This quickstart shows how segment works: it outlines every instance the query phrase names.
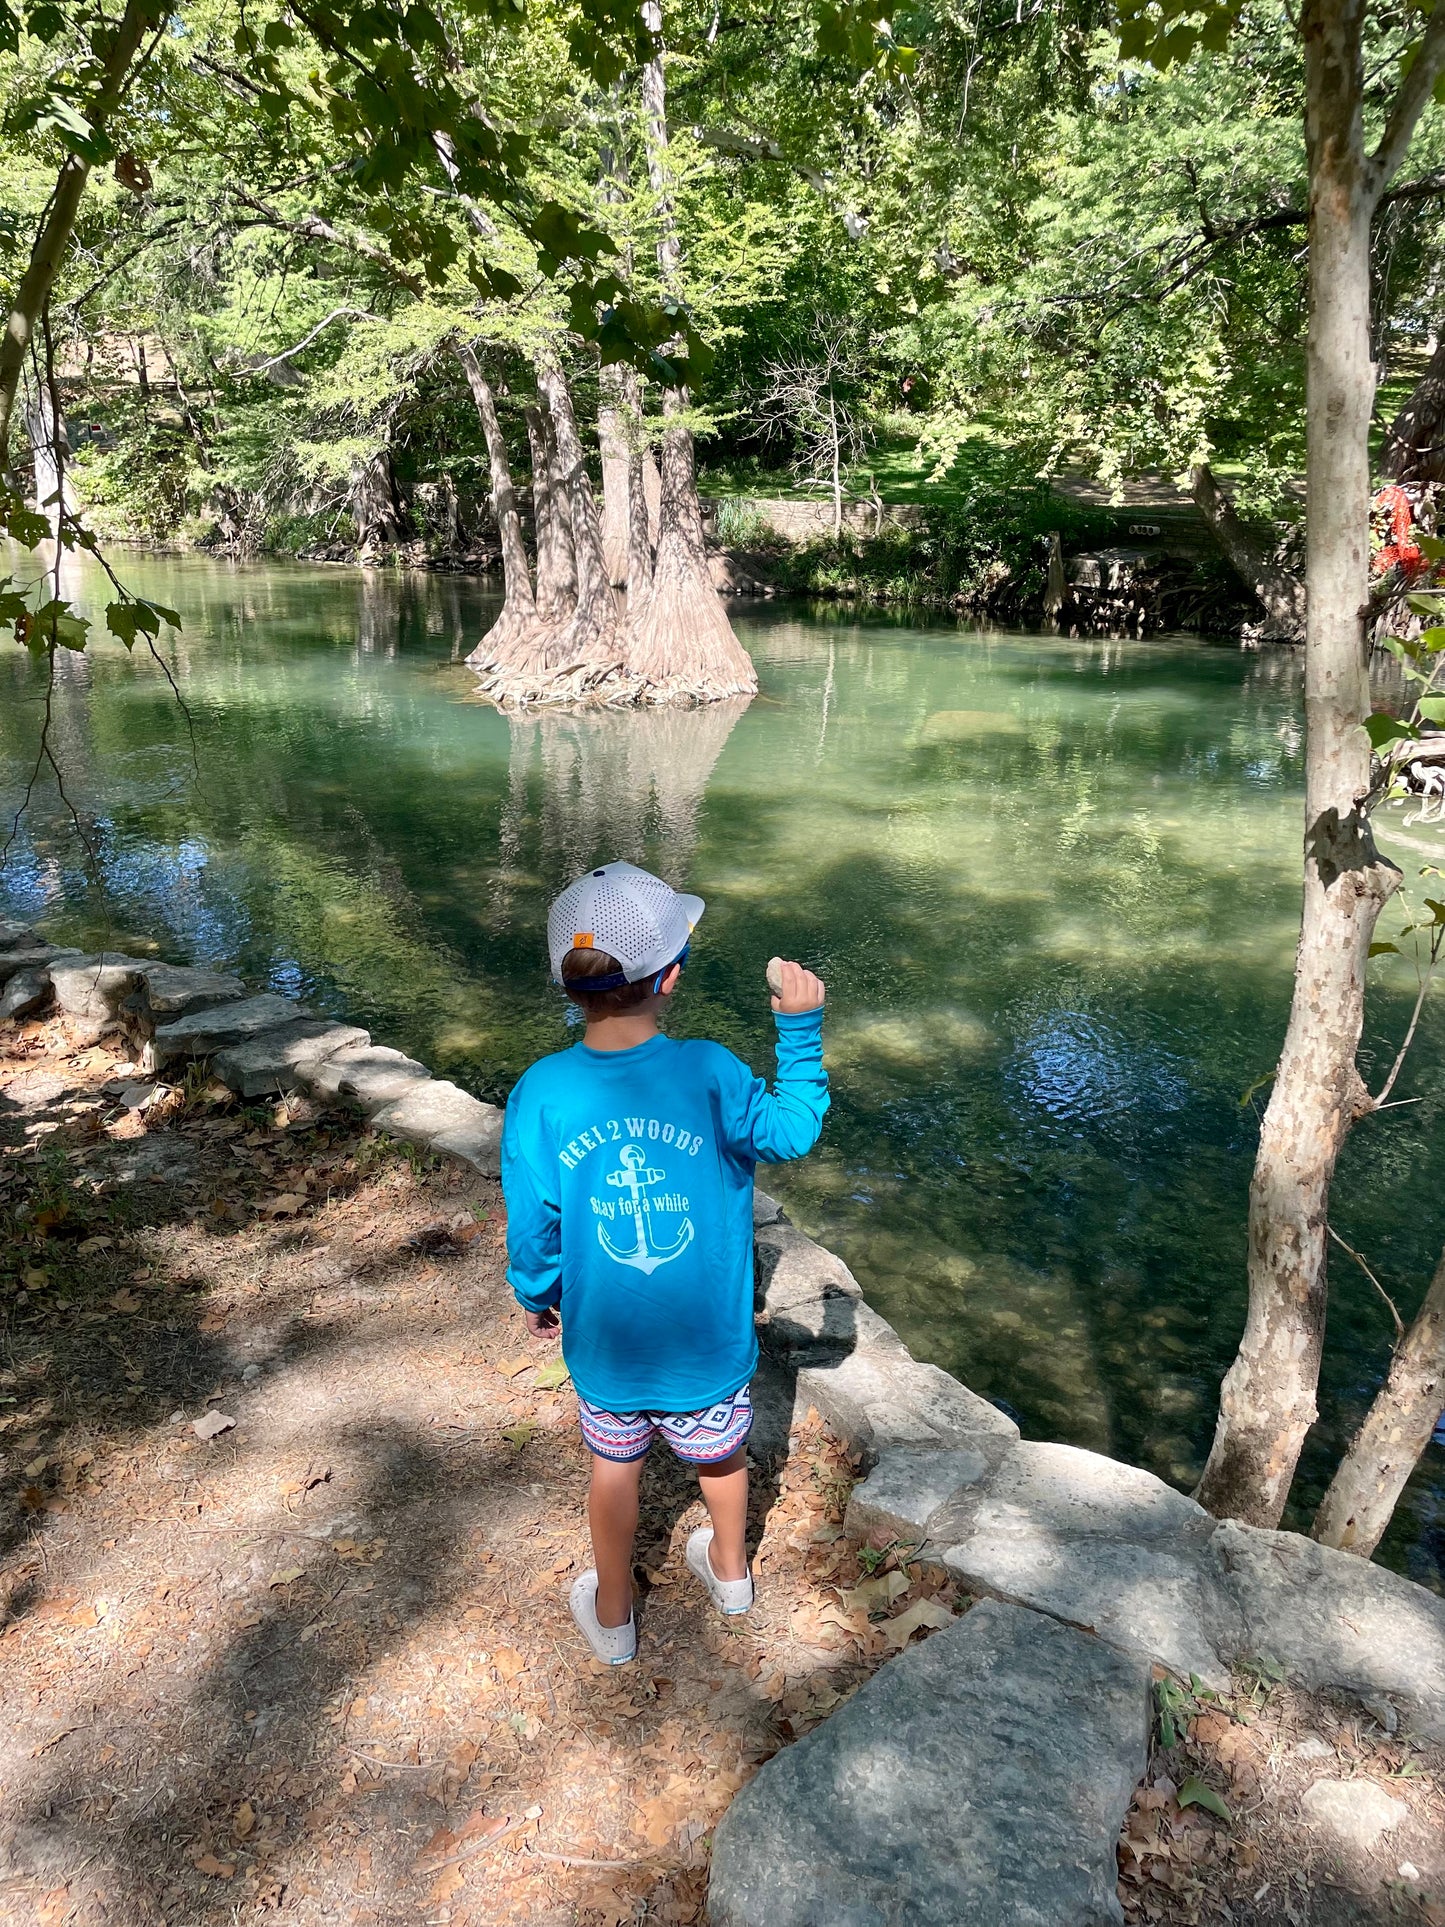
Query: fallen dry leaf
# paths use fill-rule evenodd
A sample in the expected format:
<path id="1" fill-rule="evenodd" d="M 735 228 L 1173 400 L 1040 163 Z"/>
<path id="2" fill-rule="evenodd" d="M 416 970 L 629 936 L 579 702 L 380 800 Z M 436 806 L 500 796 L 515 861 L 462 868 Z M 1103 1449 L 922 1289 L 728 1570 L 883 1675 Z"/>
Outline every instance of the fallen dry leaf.
<path id="1" fill-rule="evenodd" d="M 290 1585 L 303 1576 L 304 1568 L 300 1566 L 292 1566 L 273 1571 L 267 1583 L 269 1588 L 274 1589 Z"/>
<path id="2" fill-rule="evenodd" d="M 527 1669 L 527 1661 L 520 1652 L 508 1647 L 495 1649 L 491 1661 L 503 1679 L 510 1680 Z"/>
<path id="3" fill-rule="evenodd" d="M 195 1858 L 194 1863 L 198 1871 L 209 1876 L 225 1879 L 233 1878 L 235 1871 L 235 1863 L 221 1860 L 208 1851 L 202 1853 Z"/>
<path id="4" fill-rule="evenodd" d="M 498 1372 L 510 1378 L 514 1378 L 533 1367 L 536 1362 L 533 1358 L 524 1355 L 498 1361 L 496 1368 Z"/>
<path id="5" fill-rule="evenodd" d="M 263 1207 L 264 1215 L 274 1218 L 293 1215 L 300 1211 L 308 1202 L 306 1194 L 301 1192 L 286 1191 L 276 1195 Z"/>
<path id="6" fill-rule="evenodd" d="M 935 1599 L 924 1598 L 882 1626 L 886 1646 L 900 1650 L 915 1633 L 925 1628 L 940 1629 L 952 1623 L 955 1616 Z"/>
<path id="7" fill-rule="evenodd" d="M 236 1425 L 237 1420 L 233 1417 L 213 1408 L 191 1423 L 191 1429 L 198 1438 L 204 1441 L 209 1441 Z"/>
<path id="8" fill-rule="evenodd" d="M 233 1817 L 232 1830 L 236 1838 L 243 1840 L 253 1832 L 256 1822 L 256 1817 L 253 1805 L 248 1801 L 242 1803 Z"/>

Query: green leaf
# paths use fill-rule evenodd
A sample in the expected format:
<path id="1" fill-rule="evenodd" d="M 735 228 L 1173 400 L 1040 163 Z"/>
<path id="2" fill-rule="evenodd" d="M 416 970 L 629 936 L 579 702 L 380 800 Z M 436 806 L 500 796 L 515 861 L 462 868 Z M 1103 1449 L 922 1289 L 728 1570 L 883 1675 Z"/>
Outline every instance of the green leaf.
<path id="1" fill-rule="evenodd" d="M 567 1382 L 569 1374 L 566 1366 L 560 1356 L 549 1361 L 537 1370 L 534 1380 L 534 1389 L 553 1389 Z"/>
<path id="2" fill-rule="evenodd" d="M 1402 740 L 1418 740 L 1420 732 L 1415 726 L 1381 711 L 1375 711 L 1365 720 L 1364 725 L 1373 749 L 1378 753 L 1394 742 Z"/>
<path id="3" fill-rule="evenodd" d="M 1221 1795 L 1196 1776 L 1192 1776 L 1184 1782 L 1177 1796 L 1181 1808 L 1196 1805 L 1214 1814 L 1227 1823 L 1232 1823 L 1232 1813 Z"/>
<path id="4" fill-rule="evenodd" d="M 1435 654 L 1445 649 L 1445 626 L 1432 626 L 1422 631 L 1418 639 L 1420 647 L 1425 651 Z"/>
<path id="5" fill-rule="evenodd" d="M 1371 958 L 1384 954 L 1402 954 L 1395 943 L 1387 941 L 1371 942 L 1367 955 Z"/>
<path id="6" fill-rule="evenodd" d="M 1406 597 L 1407 606 L 1414 612 L 1427 617 L 1438 616 L 1445 612 L 1445 599 L 1438 593 L 1416 592 Z"/>
<path id="7" fill-rule="evenodd" d="M 1418 714 L 1425 720 L 1436 723 L 1445 723 L 1445 695 L 1422 696 L 1417 703 Z"/>

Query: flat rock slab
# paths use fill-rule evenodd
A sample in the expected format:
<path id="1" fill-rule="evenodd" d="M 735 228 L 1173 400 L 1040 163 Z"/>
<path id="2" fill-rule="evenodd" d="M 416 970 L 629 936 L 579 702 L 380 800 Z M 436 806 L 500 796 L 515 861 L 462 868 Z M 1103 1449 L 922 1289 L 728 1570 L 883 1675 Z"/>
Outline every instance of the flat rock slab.
<path id="1" fill-rule="evenodd" d="M 99 953 L 51 960 L 50 971 L 57 1007 L 67 1015 L 82 1022 L 96 1024 L 107 1022 L 117 1015 L 124 1000 L 136 990 L 146 961 L 118 953 Z"/>
<path id="2" fill-rule="evenodd" d="M 1004 1440 L 991 1454 L 977 1447 L 894 1446 L 883 1452 L 867 1479 L 855 1486 L 848 1503 L 845 1522 L 848 1532 L 861 1539 L 876 1531 L 885 1531 L 901 1541 L 921 1545 L 929 1538 L 928 1520 L 963 1489 L 979 1484 L 996 1469 L 1001 1452 L 1010 1449 Z"/>
<path id="3" fill-rule="evenodd" d="M 989 1482 L 969 1484 L 929 1522 L 932 1535 L 946 1544 L 961 1540 L 973 1532 L 1046 1534 L 1052 1539 L 1095 1533 L 1135 1541 L 1203 1544 L 1216 1524 L 1199 1505 L 1147 1471 L 1075 1446 L 1029 1441 L 1020 1443 L 1003 1460 Z"/>
<path id="4" fill-rule="evenodd" d="M 988 1601 L 881 1669 L 827 1722 L 770 1761 L 737 1797 L 716 1830 L 709 1897 L 711 1927 L 1049 1927 L 1116 1927 L 1122 1917 L 1115 1891 L 1117 1833 L 1147 1759 L 1149 1664 L 1047 1618 Z"/>
<path id="5" fill-rule="evenodd" d="M 272 993 L 262 993 L 191 1014 L 157 1027 L 154 1040 L 155 1065 L 158 1070 L 181 1058 L 210 1056 L 221 1050 L 249 1041 L 266 1033 L 315 1014 L 292 1000 Z"/>
<path id="6" fill-rule="evenodd" d="M 148 962 L 140 966 L 151 1014 L 156 1022 L 170 1022 L 220 1004 L 239 1001 L 246 996 L 246 987 L 240 978 L 226 973 L 159 962 Z"/>
<path id="7" fill-rule="evenodd" d="M 1368 1695 L 1386 1694 L 1400 1701 L 1408 1724 L 1438 1741 L 1445 1741 L 1445 1599 L 1358 1556 L 1327 1548 L 1301 1536 L 1224 1521 L 1209 1541 L 1209 1556 L 1224 1591 L 1235 1603 L 1244 1621 L 1242 1654 L 1270 1657 L 1311 1687 L 1335 1686 Z"/>
<path id="8" fill-rule="evenodd" d="M 503 1115 L 499 1108 L 482 1102 L 446 1080 L 430 1079 L 414 1083 L 403 1096 L 383 1106 L 373 1114 L 373 1124 L 395 1136 L 465 1160 L 484 1175 L 495 1176 L 500 1173 L 500 1145 Z"/>
<path id="9" fill-rule="evenodd" d="M 217 1052 L 212 1062 L 215 1076 L 245 1099 L 307 1088 L 309 1071 L 336 1051 L 361 1048 L 370 1042 L 367 1031 L 321 1019 L 303 1018 Z"/>
<path id="10" fill-rule="evenodd" d="M 1019 1428 L 1002 1412 L 938 1368 L 914 1361 L 899 1343 L 899 1351 L 859 1346 L 826 1363 L 797 1365 L 797 1387 L 804 1409 L 811 1403 L 852 1448 L 874 1457 L 890 1446 L 902 1444 L 967 1445 L 986 1439 L 1016 1440 Z M 764 1346 L 772 1350 L 767 1326 L 760 1335 Z"/>
<path id="11" fill-rule="evenodd" d="M 22 972 L 48 968 L 51 963 L 69 961 L 82 954 L 75 951 L 62 951 L 40 939 L 0 949 L 0 985 L 4 985 L 14 976 Z"/>
<path id="12" fill-rule="evenodd" d="M 349 1047 L 330 1054 L 308 1069 L 305 1080 L 308 1091 L 321 1103 L 353 1102 L 368 1116 L 409 1094 L 415 1085 L 432 1077 L 425 1065 L 388 1046 Z"/>

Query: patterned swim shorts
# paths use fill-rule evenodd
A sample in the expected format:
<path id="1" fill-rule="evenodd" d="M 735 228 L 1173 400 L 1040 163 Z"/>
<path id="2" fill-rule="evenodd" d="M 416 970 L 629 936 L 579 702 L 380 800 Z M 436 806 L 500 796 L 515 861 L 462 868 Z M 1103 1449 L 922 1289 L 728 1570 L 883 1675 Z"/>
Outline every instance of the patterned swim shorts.
<path id="1" fill-rule="evenodd" d="M 637 1412 L 618 1414 L 606 1412 L 579 1398 L 579 1416 L 584 1442 L 595 1455 L 614 1462 L 634 1462 L 647 1454 L 655 1438 L 662 1435 L 678 1458 L 688 1464 L 706 1465 L 720 1463 L 733 1455 L 746 1440 L 754 1418 L 749 1389 L 745 1384 L 738 1392 L 701 1410 L 689 1413 Z"/>

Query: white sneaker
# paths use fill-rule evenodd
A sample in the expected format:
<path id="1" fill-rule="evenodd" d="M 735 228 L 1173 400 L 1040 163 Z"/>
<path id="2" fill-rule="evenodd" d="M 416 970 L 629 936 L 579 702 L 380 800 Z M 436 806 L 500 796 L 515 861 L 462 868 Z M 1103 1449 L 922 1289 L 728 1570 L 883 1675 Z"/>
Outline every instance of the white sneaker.
<path id="1" fill-rule="evenodd" d="M 719 1611 L 728 1617 L 747 1613 L 754 1604 L 754 1586 L 750 1573 L 739 1580 L 722 1580 L 714 1573 L 710 1559 L 710 1548 L 714 1535 L 712 1526 L 697 1527 L 688 1538 L 685 1557 L 687 1565 L 703 1584 Z"/>
<path id="2" fill-rule="evenodd" d="M 614 1665 L 625 1664 L 635 1659 L 637 1648 L 635 1617 L 631 1614 L 622 1626 L 604 1627 L 598 1619 L 596 1607 L 598 1576 L 594 1568 L 581 1574 L 571 1587 L 569 1603 L 572 1615 L 598 1661 Z"/>

